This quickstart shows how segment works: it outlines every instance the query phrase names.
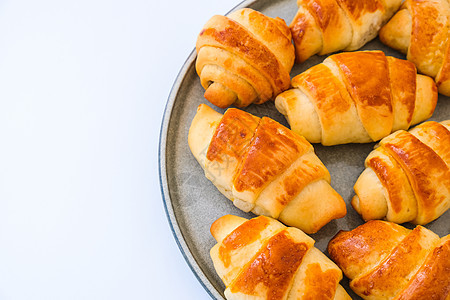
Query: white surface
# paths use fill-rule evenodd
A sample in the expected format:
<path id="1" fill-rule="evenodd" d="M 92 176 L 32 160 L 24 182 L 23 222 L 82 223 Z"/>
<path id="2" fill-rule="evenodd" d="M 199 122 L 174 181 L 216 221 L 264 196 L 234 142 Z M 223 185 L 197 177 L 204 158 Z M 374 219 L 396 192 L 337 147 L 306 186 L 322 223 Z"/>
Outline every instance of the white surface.
<path id="1" fill-rule="evenodd" d="M 0 295 L 2 299 L 210 299 L 185 262 L 170 231 L 161 200 L 157 166 L 157 153 L 160 123 L 167 97 L 181 65 L 195 45 L 196 37 L 205 21 L 215 14 L 223 14 L 237 4 L 239 0 L 149 1 L 103 1 L 99 0 L 57 1 L 0 1 Z"/>

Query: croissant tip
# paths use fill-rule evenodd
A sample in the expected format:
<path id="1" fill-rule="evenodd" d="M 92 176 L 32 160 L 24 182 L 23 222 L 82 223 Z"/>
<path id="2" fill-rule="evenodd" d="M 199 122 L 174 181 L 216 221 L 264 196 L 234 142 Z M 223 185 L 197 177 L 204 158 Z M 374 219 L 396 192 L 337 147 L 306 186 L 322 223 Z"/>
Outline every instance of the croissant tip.
<path id="1" fill-rule="evenodd" d="M 226 108 L 236 102 L 237 97 L 235 93 L 227 87 L 218 82 L 214 82 L 207 88 L 204 94 L 204 97 L 210 102 L 216 106 L 220 108 Z"/>

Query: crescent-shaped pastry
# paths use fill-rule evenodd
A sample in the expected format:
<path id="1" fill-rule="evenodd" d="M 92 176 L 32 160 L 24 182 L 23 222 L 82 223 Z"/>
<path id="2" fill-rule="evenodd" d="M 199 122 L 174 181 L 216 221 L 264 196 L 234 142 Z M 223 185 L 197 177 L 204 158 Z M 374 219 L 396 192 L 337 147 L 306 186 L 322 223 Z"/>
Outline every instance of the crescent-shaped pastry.
<path id="1" fill-rule="evenodd" d="M 419 225 L 414 230 L 410 230 L 394 223 L 376 220 L 372 220 L 350 231 L 341 231 L 329 242 L 328 251 L 331 258 L 342 270 L 350 280 L 350 287 L 360 296 L 364 299 L 371 300 L 385 299 L 408 300 L 440 299 L 447 300 L 450 296 L 450 235 L 441 238 L 431 231 Z"/>
<path id="2" fill-rule="evenodd" d="M 341 50 L 350 51 L 356 50 L 360 48 L 369 41 L 376 37 L 380 28 L 385 24 L 399 8 L 401 4 L 402 0 L 297 0 L 298 7 L 298 11 L 290 26 L 295 46 L 296 56 L 297 63 L 301 63 L 311 56 L 315 54 L 323 55 Z"/>
<path id="3" fill-rule="evenodd" d="M 261 13 L 245 7 L 226 16 L 215 15 L 204 26 L 198 37 L 196 45 L 197 54 L 196 71 L 200 78 L 201 84 L 205 89 L 205 98 L 216 106 L 223 108 L 233 105 L 240 107 L 244 107 L 254 103 L 262 103 L 274 97 L 291 86 L 289 73 L 294 63 L 294 47 L 291 42 L 291 34 L 285 22 L 279 18 L 270 18 Z"/>
<path id="4" fill-rule="evenodd" d="M 380 31 L 380 40 L 385 44 L 407 55 L 407 59 L 414 63 L 419 71 L 434 78 L 440 93 L 450 97 L 450 3 L 446 0 L 406 0 L 403 4 L 401 8 L 387 24 Z"/>
<path id="5" fill-rule="evenodd" d="M 248 220 L 244 218 L 231 215 L 226 215 L 215 221 L 211 227 L 211 232 L 217 243 L 210 252 L 216 271 L 226 286 L 225 296 L 228 300 L 255 299 L 279 300 L 296 299 L 301 300 L 318 299 L 351 300 L 349 296 L 339 283 L 342 278 L 342 272 L 334 263 L 314 246 L 314 240 L 297 228 L 287 227 L 274 219 L 262 216 Z"/>
<path id="6" fill-rule="evenodd" d="M 377 141 L 395 131 L 401 129 L 405 129 L 430 117 L 435 109 L 438 96 L 436 86 L 430 77 L 417 74 L 414 64 L 405 60 L 387 56 L 382 51 L 361 51 L 336 54 L 328 57 L 321 63 L 296 76 L 292 80 L 293 89 L 284 92 L 277 97 L 275 101 L 276 107 L 287 119 L 293 131 L 305 137 L 309 142 L 330 145 L 349 143 L 364 143 Z"/>
<path id="7" fill-rule="evenodd" d="M 420 124 L 408 132 L 403 130 L 398 131 L 381 140 L 378 147 L 370 153 L 365 162 L 366 168 L 355 183 L 354 189 L 356 193 L 351 204 L 364 220 L 383 219 L 397 223 L 410 222 L 423 225 L 435 220 L 450 208 L 450 120 L 439 123 L 431 121 Z"/>
<path id="8" fill-rule="evenodd" d="M 297 227 L 308 233 L 314 233 L 333 219 L 340 218 L 346 215 L 346 205 L 342 198 L 330 185 L 330 173 L 315 154 L 312 145 L 303 138 L 268 117 L 259 118 L 241 110 L 230 108 L 222 116 L 204 104 L 200 105 L 189 130 L 188 140 L 191 151 L 204 170 L 207 178 L 228 198 L 233 201 L 234 205 L 246 212 L 251 211 L 258 215 L 265 215 L 278 219 L 287 225 Z"/>

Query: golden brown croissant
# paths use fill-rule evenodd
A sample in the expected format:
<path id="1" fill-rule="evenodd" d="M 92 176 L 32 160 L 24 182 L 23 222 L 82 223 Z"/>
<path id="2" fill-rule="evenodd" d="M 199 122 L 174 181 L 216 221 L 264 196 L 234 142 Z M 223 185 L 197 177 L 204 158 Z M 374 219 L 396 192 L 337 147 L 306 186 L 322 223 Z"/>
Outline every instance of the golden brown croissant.
<path id="1" fill-rule="evenodd" d="M 448 0 L 406 0 L 399 11 L 395 15 L 380 31 L 380 40 L 385 44 L 407 55 L 407 59 L 413 62 L 421 73 L 431 76 L 435 79 L 439 92 L 446 96 L 450 96 L 450 5 Z"/>
<path id="2" fill-rule="evenodd" d="M 201 81 L 202 86 L 206 89 L 205 98 L 218 107 L 225 108 L 233 104 L 239 107 L 244 107 L 254 103 L 262 103 L 274 97 L 291 86 L 289 73 L 293 65 L 295 56 L 294 47 L 291 42 L 291 34 L 284 20 L 277 18 L 273 19 L 249 8 L 245 8 L 224 16 L 216 15 L 207 22 L 198 37 L 196 45 L 197 54 L 196 69 Z"/>
<path id="3" fill-rule="evenodd" d="M 226 286 L 225 296 L 228 300 L 233 299 L 305 299 L 351 299 L 339 283 L 342 278 L 342 272 L 334 263 L 314 246 L 314 240 L 297 228 L 287 227 L 274 219 L 262 216 L 248 220 L 244 218 L 231 215 L 226 215 L 215 221 L 211 227 L 211 232 L 217 243 L 210 252 L 216 271 Z"/>
<path id="4" fill-rule="evenodd" d="M 258 215 L 266 215 L 280 220 L 287 225 L 295 226 L 308 233 L 314 233 L 333 219 L 340 218 L 346 215 L 346 207 L 342 198 L 330 185 L 330 174 L 316 155 L 312 146 L 302 137 L 267 117 L 259 118 L 238 109 L 228 109 L 223 116 L 202 103 L 200 106 L 189 130 L 188 142 L 192 153 L 205 171 L 205 175 L 228 199 L 232 200 L 235 206 L 246 212 L 251 211 Z"/>
<path id="5" fill-rule="evenodd" d="M 293 131 L 305 137 L 309 142 L 316 143 L 320 142 L 324 145 L 331 145 L 349 143 L 363 143 L 376 141 L 399 129 L 408 129 L 410 125 L 423 121 L 431 116 L 435 108 L 437 100 L 437 92 L 436 87 L 432 79 L 426 76 L 416 74 L 416 69 L 412 63 L 392 57 L 386 56 L 380 51 L 359 51 L 361 52 L 341 53 L 330 56 L 321 63 L 300 74 L 292 79 L 293 89 L 284 92 L 277 97 L 275 101 L 276 107 L 287 119 Z"/>
<path id="6" fill-rule="evenodd" d="M 438 299 L 445 300 L 450 298 L 450 234 L 440 239 L 435 233 L 419 225 L 413 231 L 393 223 L 378 220 L 368 222 L 350 231 L 341 231 L 329 242 L 328 249 L 331 258 L 351 281 L 349 286 L 364 299 L 382 299 L 411 300 Z"/>
<path id="7" fill-rule="evenodd" d="M 341 50 L 352 51 L 360 48 L 369 41 L 376 37 L 380 28 L 395 12 L 400 7 L 402 0 L 298 0 L 297 3 L 299 7 L 298 11 L 290 26 L 295 45 L 296 57 L 296 61 L 300 63 L 317 53 L 321 55 Z"/>
<path id="8" fill-rule="evenodd" d="M 352 200 L 352 204 L 356 211 L 361 214 L 364 220 L 377 219 L 384 219 L 397 223 L 410 222 L 423 225 L 433 221 L 450 208 L 450 120 L 439 123 L 433 121 L 425 122 L 407 132 L 402 130 L 396 132 L 381 140 L 378 148 L 371 152 L 365 162 L 366 168 L 358 179 L 354 187 L 356 194 Z"/>

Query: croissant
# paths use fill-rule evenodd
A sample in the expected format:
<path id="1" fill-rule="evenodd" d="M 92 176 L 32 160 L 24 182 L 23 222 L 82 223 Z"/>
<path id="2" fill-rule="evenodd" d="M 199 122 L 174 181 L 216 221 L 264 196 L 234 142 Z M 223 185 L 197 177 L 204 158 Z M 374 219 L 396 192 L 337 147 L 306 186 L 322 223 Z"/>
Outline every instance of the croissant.
<path id="1" fill-rule="evenodd" d="M 297 2 L 299 9 L 290 26 L 295 46 L 296 62 L 301 63 L 310 57 L 315 54 L 323 55 L 341 50 L 352 51 L 360 48 L 369 41 L 376 37 L 380 28 L 397 11 L 401 4 L 402 0 L 298 0 Z"/>
<path id="2" fill-rule="evenodd" d="M 387 45 L 407 55 L 407 59 L 413 62 L 421 73 L 434 77 L 440 93 L 450 97 L 450 5 L 448 0 L 406 0 L 399 11 L 395 15 L 380 31 L 379 35 L 382 42 Z"/>
<path id="3" fill-rule="evenodd" d="M 351 299 L 339 282 L 342 278 L 342 272 L 334 263 L 314 246 L 314 240 L 297 228 L 287 227 L 274 219 L 262 216 L 248 220 L 244 218 L 231 215 L 226 215 L 215 221 L 211 227 L 211 233 L 218 243 L 211 249 L 210 254 L 216 271 L 226 286 L 225 295 L 227 299 Z"/>
<path id="4" fill-rule="evenodd" d="M 423 123 L 408 132 L 402 130 L 396 132 L 381 140 L 378 148 L 371 152 L 365 161 L 366 168 L 362 173 L 355 184 L 354 189 L 356 193 L 352 200 L 352 205 L 358 213 L 362 215 L 364 220 L 383 219 L 397 223 L 410 222 L 423 225 L 435 220 L 450 208 L 450 120 L 439 123 L 432 121 Z"/>
<path id="5" fill-rule="evenodd" d="M 364 143 L 376 141 L 399 129 L 408 129 L 410 125 L 418 123 L 430 117 L 434 111 L 437 101 L 437 89 L 432 79 L 426 76 L 416 74 L 415 66 L 410 62 L 387 56 L 382 51 L 362 51 L 358 52 L 336 54 L 328 57 L 321 63 L 300 74 L 292 79 L 293 89 L 284 92 L 277 97 L 275 101 L 276 108 L 287 118 L 293 131 L 303 136 L 311 143 L 321 143 L 325 145 L 332 145 L 348 143 Z"/>
<path id="6" fill-rule="evenodd" d="M 350 280 L 350 287 L 364 299 L 395 299 L 399 300 L 450 299 L 450 235 L 440 238 L 433 232 L 419 225 L 414 230 L 410 230 L 396 224 L 377 220 L 372 220 L 350 231 L 341 231 L 329 242 L 328 251 L 331 258 L 342 270 Z"/>
<path id="7" fill-rule="evenodd" d="M 233 104 L 238 107 L 244 107 L 254 103 L 264 103 L 290 87 L 290 77 L 289 73 L 293 65 L 295 57 L 294 47 L 291 41 L 291 34 L 284 20 L 277 18 L 271 18 L 249 8 L 245 8 L 224 16 L 216 15 L 207 22 L 198 36 L 196 47 L 197 52 L 196 71 L 200 78 L 201 84 L 206 90 L 204 95 L 207 100 L 218 107 L 225 108 Z"/>
<path id="8" fill-rule="evenodd" d="M 303 138 L 268 117 L 259 118 L 241 110 L 232 108 L 227 110 L 223 116 L 202 103 L 189 129 L 188 142 L 192 153 L 204 170 L 206 176 L 228 199 L 232 200 L 235 206 L 244 211 L 275 218 L 290 226 L 295 226 L 308 233 L 314 233 L 333 219 L 340 218 L 346 215 L 346 205 L 342 198 L 330 185 L 330 173 L 315 154 L 312 146 Z"/>

